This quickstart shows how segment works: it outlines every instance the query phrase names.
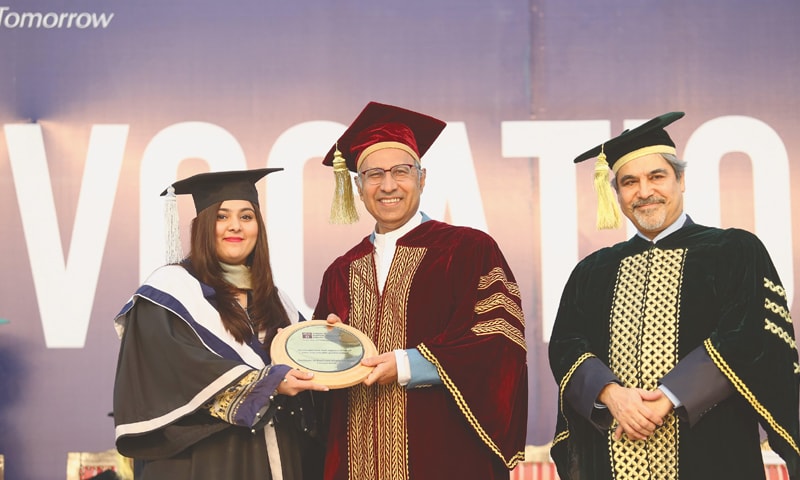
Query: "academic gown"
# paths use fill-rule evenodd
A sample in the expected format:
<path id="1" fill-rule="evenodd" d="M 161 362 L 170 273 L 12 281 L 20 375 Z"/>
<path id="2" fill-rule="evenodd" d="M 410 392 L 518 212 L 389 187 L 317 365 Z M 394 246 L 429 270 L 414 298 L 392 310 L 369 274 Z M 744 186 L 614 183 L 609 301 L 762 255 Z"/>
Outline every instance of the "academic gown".
<path id="1" fill-rule="evenodd" d="M 415 348 L 437 368 L 443 384 L 407 389 L 397 384 L 361 386 L 331 392 L 330 432 L 327 444 L 326 479 L 423 479 L 446 478 L 481 479 L 508 478 L 510 469 L 523 459 L 527 424 L 527 373 L 523 315 L 518 286 L 497 244 L 484 232 L 427 220 L 399 239 L 382 295 L 379 291 L 372 244 L 369 236 L 333 263 L 325 272 L 314 318 L 325 318 L 330 312 L 370 336 L 380 353 Z"/>
<path id="2" fill-rule="evenodd" d="M 267 352 L 255 338 L 249 345 L 237 342 L 224 328 L 214 306 L 214 290 L 199 282 L 180 266 L 166 266 L 156 271 L 138 290 L 116 318 L 116 326 L 122 338 L 114 391 L 114 414 L 117 450 L 143 466 L 141 479 L 163 479 L 167 478 L 201 480 L 222 479 L 272 479 L 275 466 L 270 467 L 267 442 L 278 456 L 283 480 L 312 478 L 321 471 L 321 462 L 314 459 L 313 454 L 318 445 L 309 435 L 314 430 L 307 415 L 299 415 L 297 401 L 309 402 L 310 397 L 289 397 L 273 394 L 289 367 L 282 365 L 270 366 Z M 255 370 L 257 378 L 240 398 L 236 399 L 229 422 L 213 417 L 204 406 L 219 393 Z M 291 320 L 297 321 L 298 314 L 286 297 L 281 294 Z"/>
<path id="3" fill-rule="evenodd" d="M 800 478 L 798 439 L 798 358 L 786 294 L 767 251 L 757 237 L 743 230 L 710 228 L 690 223 L 653 245 L 639 236 L 589 255 L 575 267 L 564 290 L 550 342 L 550 364 L 559 387 L 559 412 L 552 452 L 561 480 L 594 479 L 648 479 L 764 478 L 758 426 L 766 429 L 770 446 L 785 460 L 792 479 Z M 599 428 L 593 403 L 602 387 L 612 380 L 626 386 L 653 390 L 663 383 L 683 403 L 647 441 L 612 440 L 612 429 Z"/>

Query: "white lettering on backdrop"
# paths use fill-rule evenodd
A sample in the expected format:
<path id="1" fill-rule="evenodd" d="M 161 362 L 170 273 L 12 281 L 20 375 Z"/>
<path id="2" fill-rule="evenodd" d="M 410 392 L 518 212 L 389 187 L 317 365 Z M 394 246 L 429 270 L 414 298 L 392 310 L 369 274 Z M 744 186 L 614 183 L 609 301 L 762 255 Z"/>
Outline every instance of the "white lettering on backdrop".
<path id="1" fill-rule="evenodd" d="M 47 348 L 83 348 L 93 304 L 128 133 L 128 125 L 95 125 L 92 129 L 71 238 L 69 252 L 65 262 L 41 127 L 37 124 L 4 125 L 8 151 L 40 315 Z"/>
<path id="2" fill-rule="evenodd" d="M 85 341 L 128 133 L 128 125 L 95 125 L 92 129 L 68 256 L 63 252 L 41 128 L 35 124 L 5 124 L 8 151 L 47 348 L 82 348 Z M 719 225 L 720 215 L 719 196 L 719 163 L 724 154 L 735 151 L 749 154 L 753 167 L 755 230 L 772 255 L 792 304 L 793 274 L 789 171 L 788 155 L 779 136 L 767 124 L 749 117 L 731 116 L 710 120 L 695 131 L 686 144 L 683 157 L 691 167 L 687 174 L 686 209 L 700 224 Z M 564 145 L 592 145 L 610 137 L 610 121 L 511 121 L 501 123 L 502 157 L 539 157 L 540 178 L 557 180 L 540 182 L 540 198 L 558 198 L 559 209 L 547 208 L 548 202 L 540 202 L 542 277 L 540 297 L 544 342 L 548 340 L 563 285 L 578 258 L 575 166 L 564 158 Z M 164 244 L 161 191 L 175 179 L 179 163 L 188 158 L 204 158 L 212 171 L 248 168 L 241 145 L 229 131 L 207 122 L 185 122 L 167 127 L 155 136 L 145 149 L 140 168 L 140 277 L 145 277 L 163 262 Z M 279 182 L 274 182 L 267 191 L 268 234 L 272 250 L 283 253 L 272 260 L 277 280 L 294 299 L 303 299 L 302 168 L 295 167 L 322 156 L 346 126 L 335 122 L 311 121 L 289 128 L 275 142 L 266 162 L 269 167 L 290 166 Z M 429 171 L 421 208 L 435 218 L 443 218 L 446 210 L 454 223 L 488 230 L 466 128 L 462 122 L 451 122 L 427 155 L 438 167 Z M 641 120 L 626 121 L 626 129 L 639 124 Z M 307 315 L 311 306 L 297 305 Z"/>

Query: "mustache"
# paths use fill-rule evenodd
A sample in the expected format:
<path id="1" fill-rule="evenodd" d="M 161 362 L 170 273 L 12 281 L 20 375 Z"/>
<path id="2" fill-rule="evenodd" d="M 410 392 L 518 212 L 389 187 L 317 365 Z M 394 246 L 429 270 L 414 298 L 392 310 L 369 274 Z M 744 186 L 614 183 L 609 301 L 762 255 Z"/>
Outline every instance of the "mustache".
<path id="1" fill-rule="evenodd" d="M 631 206 L 635 208 L 640 206 L 656 204 L 662 204 L 666 202 L 666 199 L 659 197 L 650 197 L 645 199 L 634 202 Z"/>

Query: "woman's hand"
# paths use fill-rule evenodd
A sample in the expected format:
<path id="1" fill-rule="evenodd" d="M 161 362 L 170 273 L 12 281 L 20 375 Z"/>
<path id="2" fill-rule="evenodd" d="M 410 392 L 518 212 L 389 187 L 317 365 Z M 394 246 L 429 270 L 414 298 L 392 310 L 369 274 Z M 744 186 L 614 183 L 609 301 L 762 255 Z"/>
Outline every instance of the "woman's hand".
<path id="1" fill-rule="evenodd" d="M 306 372 L 296 369 L 291 369 L 280 383 L 277 389 L 277 393 L 292 396 L 296 395 L 301 392 L 306 390 L 321 391 L 328 391 L 329 387 L 312 381 L 314 376 L 313 372 Z"/>

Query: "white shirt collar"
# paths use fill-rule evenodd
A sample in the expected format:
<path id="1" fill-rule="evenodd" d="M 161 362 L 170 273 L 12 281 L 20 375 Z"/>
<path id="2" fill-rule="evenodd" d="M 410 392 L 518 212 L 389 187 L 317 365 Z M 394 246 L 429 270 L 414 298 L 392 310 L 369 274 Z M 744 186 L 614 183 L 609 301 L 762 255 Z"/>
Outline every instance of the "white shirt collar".
<path id="1" fill-rule="evenodd" d="M 375 232 L 375 243 L 377 244 L 379 237 L 382 242 L 390 242 L 394 243 L 401 237 L 421 224 L 423 219 L 421 212 L 418 211 L 415 215 L 410 218 L 404 225 L 395 230 L 382 234 Z"/>
<path id="2" fill-rule="evenodd" d="M 670 225 L 661 232 L 652 240 L 647 237 L 639 231 L 637 229 L 637 234 L 644 239 L 652 243 L 656 243 L 667 236 L 673 233 L 679 229 L 685 224 L 687 217 L 686 213 L 682 212 L 680 216 Z"/>
<path id="3" fill-rule="evenodd" d="M 394 254 L 396 250 L 396 244 L 397 240 L 418 226 L 423 222 L 423 215 L 419 211 L 405 224 L 397 229 L 384 234 L 380 234 L 373 232 L 374 255 L 375 255 L 378 284 L 379 289 L 382 293 L 386 281 Z"/>

